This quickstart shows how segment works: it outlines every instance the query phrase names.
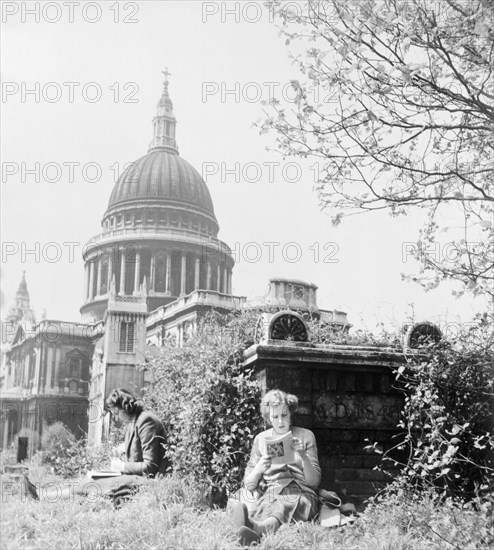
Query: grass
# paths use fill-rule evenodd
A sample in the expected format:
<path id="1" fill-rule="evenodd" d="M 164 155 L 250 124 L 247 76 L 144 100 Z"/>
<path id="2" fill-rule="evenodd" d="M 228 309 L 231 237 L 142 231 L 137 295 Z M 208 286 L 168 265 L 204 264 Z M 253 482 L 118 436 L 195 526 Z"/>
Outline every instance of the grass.
<path id="1" fill-rule="evenodd" d="M 63 549 L 96 550 L 145 549 L 240 549 L 228 510 L 207 510 L 201 507 L 200 491 L 186 480 L 170 477 L 158 480 L 149 480 L 133 500 L 116 509 L 111 502 L 104 499 L 75 498 L 71 500 L 48 502 L 27 500 L 19 494 L 2 494 L 0 519 L 1 529 L 0 549 L 8 550 Z M 354 524 L 337 529 L 326 529 L 317 524 L 307 523 L 283 526 L 276 534 L 264 538 L 258 548 L 262 550 L 300 549 L 327 550 L 425 550 L 454 548 L 465 550 L 494 547 L 493 501 L 466 507 L 449 501 L 439 503 L 431 494 L 409 495 L 402 491 L 398 491 L 377 502 L 371 503 Z M 34 483 L 64 482 L 49 473 L 44 465 L 31 464 L 30 477 Z"/>

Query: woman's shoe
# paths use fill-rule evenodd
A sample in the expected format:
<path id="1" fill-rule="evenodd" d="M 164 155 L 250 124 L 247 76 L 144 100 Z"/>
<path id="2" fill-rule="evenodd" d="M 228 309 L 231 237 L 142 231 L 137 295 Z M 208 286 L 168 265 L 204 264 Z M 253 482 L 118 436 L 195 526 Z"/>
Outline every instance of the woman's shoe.
<path id="1" fill-rule="evenodd" d="M 239 541 L 242 546 L 249 546 L 255 543 L 259 542 L 261 537 L 253 530 L 245 526 L 243 526 L 238 530 L 237 534 L 239 538 Z"/>
<path id="2" fill-rule="evenodd" d="M 253 525 L 249 518 L 247 508 L 245 504 L 238 502 L 235 506 L 232 514 L 233 520 L 237 528 L 246 527 L 252 531 Z"/>
<path id="3" fill-rule="evenodd" d="M 29 499 L 35 500 L 39 500 L 39 497 L 35 485 L 28 479 L 27 475 L 24 474 L 22 475 L 23 479 L 23 492 L 25 497 Z"/>

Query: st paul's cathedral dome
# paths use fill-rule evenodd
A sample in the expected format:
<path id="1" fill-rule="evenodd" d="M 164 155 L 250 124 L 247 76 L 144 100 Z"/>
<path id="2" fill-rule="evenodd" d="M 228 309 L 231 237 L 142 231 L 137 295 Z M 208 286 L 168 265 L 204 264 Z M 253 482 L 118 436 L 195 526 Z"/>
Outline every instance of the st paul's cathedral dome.
<path id="1" fill-rule="evenodd" d="M 102 233 L 94 237 L 84 254 L 85 268 L 85 300 L 81 310 L 83 320 L 89 322 L 103 319 L 112 283 L 118 295 L 129 297 L 140 293 L 142 284 L 147 297 L 148 311 L 169 303 L 195 290 L 210 290 L 226 294 L 231 294 L 231 277 L 234 261 L 229 247 L 217 238 L 219 228 L 209 190 L 198 171 L 188 162 L 180 157 L 175 137 L 176 121 L 166 79 L 153 122 L 153 137 L 147 154 L 128 164 L 112 190 L 107 209 L 102 218 Z"/>

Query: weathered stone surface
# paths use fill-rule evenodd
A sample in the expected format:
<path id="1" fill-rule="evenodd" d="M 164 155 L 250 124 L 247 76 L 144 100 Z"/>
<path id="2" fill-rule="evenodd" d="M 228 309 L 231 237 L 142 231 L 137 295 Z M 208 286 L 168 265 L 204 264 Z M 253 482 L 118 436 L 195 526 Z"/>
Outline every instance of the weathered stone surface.
<path id="1" fill-rule="evenodd" d="M 375 428 L 386 427 L 395 427 L 398 422 L 402 404 L 402 398 L 396 395 L 380 394 L 373 395 L 344 392 L 336 393 L 322 393 L 315 399 L 314 408 L 314 425 L 319 427 L 350 427 L 354 429 L 358 427 L 371 427 Z"/>
<path id="2" fill-rule="evenodd" d="M 367 468 L 347 468 L 343 469 L 341 468 L 339 469 L 335 469 L 335 480 L 339 482 L 348 481 L 371 481 L 369 482 L 378 481 L 388 481 L 389 477 L 385 473 L 378 470 Z"/>

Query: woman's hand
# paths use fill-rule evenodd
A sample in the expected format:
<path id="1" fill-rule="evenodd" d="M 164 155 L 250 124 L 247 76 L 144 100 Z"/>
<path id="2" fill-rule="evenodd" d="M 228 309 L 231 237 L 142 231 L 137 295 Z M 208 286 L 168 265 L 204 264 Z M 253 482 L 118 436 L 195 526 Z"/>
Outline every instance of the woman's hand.
<path id="1" fill-rule="evenodd" d="M 112 448 L 111 453 L 112 457 L 115 458 L 121 458 L 122 456 L 125 452 L 125 447 L 124 443 L 122 443 Z"/>
<path id="2" fill-rule="evenodd" d="M 124 469 L 125 463 L 121 460 L 117 458 L 113 458 L 111 461 L 110 468 L 111 471 L 114 471 L 122 473 Z"/>
<path id="3" fill-rule="evenodd" d="M 271 466 L 271 455 L 262 455 L 260 459 L 254 468 L 254 471 L 255 469 L 257 475 L 261 475 L 265 473 Z"/>
<path id="4" fill-rule="evenodd" d="M 293 450 L 303 457 L 306 453 L 305 452 L 305 446 L 303 442 L 299 439 L 294 437 L 293 439 L 292 448 Z"/>

